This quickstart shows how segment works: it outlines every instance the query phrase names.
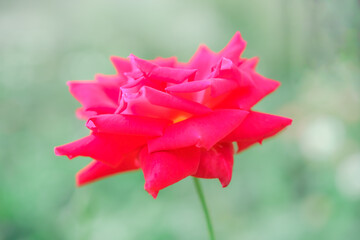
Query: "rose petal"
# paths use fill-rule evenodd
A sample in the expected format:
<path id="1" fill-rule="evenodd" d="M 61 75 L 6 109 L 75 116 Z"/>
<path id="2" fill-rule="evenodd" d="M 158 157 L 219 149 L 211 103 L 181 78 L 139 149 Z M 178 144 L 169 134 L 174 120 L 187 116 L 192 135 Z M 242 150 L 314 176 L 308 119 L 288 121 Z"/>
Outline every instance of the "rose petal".
<path id="1" fill-rule="evenodd" d="M 147 191 L 155 198 L 160 190 L 181 180 L 193 174 L 197 171 L 200 159 L 200 149 L 195 147 L 191 147 L 189 148 L 184 148 L 171 151 L 164 151 L 152 153 L 149 153 L 147 148 L 145 148 L 141 151 L 140 156 L 141 166 L 144 174 L 145 182 L 145 190 Z"/>
<path id="2" fill-rule="evenodd" d="M 83 105 L 84 110 L 89 111 L 94 111 L 98 113 L 112 113 L 116 110 L 117 106 L 116 102 L 109 97 L 105 92 L 103 86 L 93 81 L 70 81 L 66 84 L 68 84 L 71 94 Z"/>
<path id="3" fill-rule="evenodd" d="M 183 82 L 188 79 L 188 81 L 193 81 L 194 78 L 197 71 L 196 69 L 183 69 L 177 68 L 161 67 L 157 67 L 152 70 L 150 76 L 149 74 L 149 78 L 150 80 L 154 80 L 172 83 L 178 83 L 176 84 Z"/>
<path id="4" fill-rule="evenodd" d="M 241 68 L 236 66 L 231 60 L 226 58 L 222 58 L 216 66 L 213 72 L 212 73 L 212 77 L 215 78 L 219 78 L 231 80 L 237 83 L 239 87 L 245 87 L 254 86 L 254 83 L 250 73 L 249 72 L 248 68 Z"/>
<path id="5" fill-rule="evenodd" d="M 131 67 L 130 61 L 128 59 L 116 56 L 111 56 L 110 59 L 114 66 L 118 74 L 123 74 L 125 72 L 130 72 L 132 68 Z"/>
<path id="6" fill-rule="evenodd" d="M 237 82 L 235 81 L 222 78 L 212 78 L 211 80 L 210 78 L 211 84 L 211 97 L 217 97 L 221 95 L 229 92 L 237 88 L 238 86 Z"/>
<path id="7" fill-rule="evenodd" d="M 211 113 L 199 116 L 195 116 L 172 125 L 165 129 L 163 136 L 153 139 L 148 142 L 149 151 L 152 152 L 171 149 L 174 149 L 192 146 L 202 147 L 209 149 L 239 126 L 248 113 L 248 111 L 238 110 L 223 109 L 221 110 L 217 110 Z"/>
<path id="8" fill-rule="evenodd" d="M 147 87 L 143 87 L 145 96 L 150 103 L 155 105 L 179 110 L 193 114 L 202 114 L 211 112 L 211 109 L 207 108 L 207 107 L 196 102 L 195 102 L 188 100 L 163 92 Z"/>
<path id="9" fill-rule="evenodd" d="M 233 160 L 233 156 L 234 152 L 233 145 L 232 143 L 218 143 L 208 151 L 204 150 L 201 151 L 200 163 L 197 172 L 192 176 L 202 178 L 218 178 L 224 188 L 230 183 L 232 175 Z"/>
<path id="10" fill-rule="evenodd" d="M 164 128 L 171 124 L 171 121 L 163 119 L 145 117 L 139 116 L 119 114 L 104 114 L 93 117 L 89 119 L 86 125 L 90 130 L 97 132 L 117 134 L 143 135 L 146 136 L 160 136 L 163 134 Z"/>
<path id="11" fill-rule="evenodd" d="M 175 67 L 175 66 L 177 62 L 177 58 L 175 56 L 167 58 L 158 57 L 153 60 L 150 61 L 160 66 L 165 67 Z"/>
<path id="12" fill-rule="evenodd" d="M 101 85 L 109 86 L 114 87 L 118 89 L 120 85 L 124 84 L 126 81 L 126 79 L 120 75 L 110 75 L 100 74 L 96 74 L 95 77 L 95 81 L 99 83 Z"/>
<path id="13" fill-rule="evenodd" d="M 206 80 L 199 80 L 191 82 L 186 82 L 168 87 L 165 90 L 177 96 L 191 100 L 196 102 L 201 103 L 211 108 L 216 105 L 227 97 L 226 93 L 229 93 L 240 86 L 238 84 L 236 81 L 227 79 L 219 78 L 211 78 Z"/>
<path id="14" fill-rule="evenodd" d="M 219 104 L 216 108 L 237 108 L 241 109 L 248 110 L 263 98 L 272 92 L 281 85 L 279 82 L 271 79 L 266 78 L 254 72 L 250 74 L 253 80 L 253 84 L 239 89 L 230 94 L 224 101 Z"/>
<path id="15" fill-rule="evenodd" d="M 195 77 L 196 69 L 188 69 L 180 68 L 166 67 L 158 66 L 155 62 L 157 61 L 148 61 L 137 57 L 133 55 L 130 55 L 130 59 L 134 66 L 140 70 L 146 78 L 147 78 L 151 81 L 157 81 L 173 83 L 180 83 L 186 80 L 192 81 Z"/>
<path id="16" fill-rule="evenodd" d="M 242 53 L 246 46 L 246 41 L 242 39 L 240 32 L 236 32 L 232 39 L 229 42 L 224 49 L 223 49 L 219 52 L 219 56 L 224 57 L 229 59 L 236 64 L 238 63 L 241 53 Z"/>
<path id="17" fill-rule="evenodd" d="M 138 69 L 146 76 L 147 76 L 151 73 L 153 69 L 157 68 L 159 66 L 156 64 L 152 63 L 149 61 L 139 58 L 132 54 L 130 54 L 129 59 L 130 57 L 130 61 L 133 67 Z"/>
<path id="18" fill-rule="evenodd" d="M 125 94 L 123 99 L 126 103 L 126 107 L 122 113 L 124 114 L 144 116 L 158 118 L 162 118 L 172 120 L 176 118 L 180 115 L 190 116 L 192 114 L 201 114 L 211 112 L 212 110 L 205 106 L 201 104 L 176 96 L 167 93 L 145 86 L 140 89 L 139 92 L 132 94 Z"/>
<path id="19" fill-rule="evenodd" d="M 201 91 L 211 86 L 211 95 L 212 97 L 216 97 L 232 90 L 233 90 L 238 87 L 238 85 L 235 81 L 222 78 L 211 78 L 207 80 L 199 80 L 191 82 L 187 82 L 167 87 L 165 90 L 172 93 L 184 93 Z"/>
<path id="20" fill-rule="evenodd" d="M 251 111 L 240 125 L 240 126 L 233 131 L 233 132 L 223 139 L 223 141 L 233 142 L 234 141 L 238 142 L 239 147 L 238 152 L 258 142 L 261 143 L 264 139 L 272 136 L 276 134 L 287 126 L 291 124 L 292 120 L 288 118 L 283 117 L 264 113 L 256 112 Z"/>
<path id="21" fill-rule="evenodd" d="M 107 165 L 95 160 L 91 162 L 91 163 L 81 170 L 76 174 L 76 180 L 77 186 L 82 186 L 89 183 L 117 174 L 133 170 L 135 170 L 140 168 L 139 164 L 136 159 L 138 152 L 131 153 L 126 155 L 120 165 L 114 168 L 110 167 Z"/>
<path id="22" fill-rule="evenodd" d="M 110 75 L 96 74 L 95 77 L 95 81 L 98 82 L 104 92 L 113 102 L 118 103 L 120 91 L 120 86 L 123 84 L 125 84 L 126 80 L 119 77 L 119 75 Z"/>
<path id="23" fill-rule="evenodd" d="M 97 115 L 97 113 L 93 111 L 85 111 L 82 107 L 75 110 L 77 111 L 75 113 L 77 118 L 84 120 L 86 120 L 91 117 Z"/>
<path id="24" fill-rule="evenodd" d="M 122 135 L 99 133 L 93 133 L 88 136 L 75 141 L 55 148 L 55 154 L 59 156 L 66 155 L 70 159 L 80 156 L 89 157 L 102 162 L 112 167 L 116 167 L 120 165 L 123 161 L 125 154 L 129 153 L 146 144 L 148 137 L 126 135 Z"/>
<path id="25" fill-rule="evenodd" d="M 218 58 L 217 54 L 210 50 L 207 46 L 203 45 L 200 45 L 198 49 L 188 63 L 184 64 L 187 68 L 195 69 L 199 70 L 198 71 L 195 77 L 196 80 L 201 79 L 205 79 L 206 76 L 211 73 L 211 68 L 216 62 Z"/>
<path id="26" fill-rule="evenodd" d="M 184 93 L 195 92 L 203 90 L 207 88 L 211 85 L 211 81 L 209 80 L 197 80 L 199 81 L 186 82 L 179 84 L 173 85 L 166 88 L 164 89 L 168 92 L 173 93 Z"/>
<path id="27" fill-rule="evenodd" d="M 252 57 L 254 58 L 246 59 L 241 59 L 241 63 L 240 61 L 239 66 L 242 68 L 249 68 L 253 70 L 255 70 L 257 65 L 259 61 L 259 58 L 257 57 Z"/>
<path id="28" fill-rule="evenodd" d="M 238 148 L 236 152 L 239 153 L 244 150 L 245 150 L 256 143 L 257 142 L 249 142 L 243 141 L 239 141 L 237 142 L 236 143 Z M 260 144 L 262 143 L 260 142 L 259 142 Z"/>

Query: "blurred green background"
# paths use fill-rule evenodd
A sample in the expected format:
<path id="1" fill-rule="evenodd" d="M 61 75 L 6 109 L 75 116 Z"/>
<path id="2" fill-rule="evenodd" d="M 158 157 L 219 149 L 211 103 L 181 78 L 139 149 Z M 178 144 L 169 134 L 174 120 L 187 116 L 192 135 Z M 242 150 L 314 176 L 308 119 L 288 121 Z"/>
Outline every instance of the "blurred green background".
<path id="1" fill-rule="evenodd" d="M 223 190 L 217 180 L 202 181 L 218 239 L 263 240 L 317 240 L 360 239 L 360 3 L 355 0 L 257 0 L 249 1 L 139 0 L 135 1 L 103 0 L 86 1 L 0 0 L 0 240 L 35 240 L 166 239 L 208 239 L 202 211 L 191 179 L 184 180 L 160 192 L 156 201 L 143 190 L 144 179 L 140 171 L 120 175 L 80 188 L 75 187 L 74 174 L 88 163 L 90 159 L 80 158 L 70 161 L 63 157 L 54 157 L 53 147 L 85 136 L 88 132 L 83 122 L 76 119 L 74 112 L 79 105 L 71 96 L 65 84 L 67 80 L 92 79 L 95 73 L 115 74 L 109 59 L 111 55 L 127 56 L 131 53 L 143 58 L 178 56 L 180 61 L 187 61 L 200 43 L 205 43 L 214 50 L 220 50 L 238 29 L 248 43 L 244 57 L 260 56 L 259 72 L 268 77 L 281 81 L 283 86 L 253 109 L 294 118 L 293 125 L 280 135 L 236 156 L 232 183 Z"/>

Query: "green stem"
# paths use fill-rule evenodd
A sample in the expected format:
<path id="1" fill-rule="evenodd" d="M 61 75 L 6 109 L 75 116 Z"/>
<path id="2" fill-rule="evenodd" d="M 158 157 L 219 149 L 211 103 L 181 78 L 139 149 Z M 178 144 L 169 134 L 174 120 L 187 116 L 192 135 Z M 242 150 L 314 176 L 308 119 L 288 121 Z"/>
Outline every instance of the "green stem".
<path id="1" fill-rule="evenodd" d="M 200 183 L 200 181 L 196 178 L 195 177 L 193 178 L 195 187 L 201 203 L 206 220 L 208 230 L 210 238 L 210 240 L 215 240 L 215 237 L 209 213 L 205 200 L 205 199 Z"/>

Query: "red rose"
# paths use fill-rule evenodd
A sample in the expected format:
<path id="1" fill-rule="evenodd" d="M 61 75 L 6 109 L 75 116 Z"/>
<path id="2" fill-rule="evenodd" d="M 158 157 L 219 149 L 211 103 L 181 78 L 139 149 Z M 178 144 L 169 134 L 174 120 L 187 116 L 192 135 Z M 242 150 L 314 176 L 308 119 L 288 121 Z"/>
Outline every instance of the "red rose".
<path id="1" fill-rule="evenodd" d="M 160 190 L 189 176 L 201 178 L 218 178 L 224 188 L 231 181 L 234 151 L 233 142 L 237 143 L 239 152 L 252 145 L 274 135 L 291 123 L 291 119 L 259 112 L 252 111 L 251 107 L 279 86 L 279 82 L 263 77 L 255 71 L 258 58 L 246 59 L 240 57 L 246 44 L 238 31 L 227 46 L 217 54 L 213 52 L 205 46 L 201 46 L 188 63 L 177 62 L 176 58 L 158 58 L 148 61 L 131 55 L 127 58 L 112 57 L 111 60 L 117 71 L 117 75 L 96 75 L 94 81 L 72 81 L 68 83 L 71 94 L 83 105 L 76 113 L 81 118 L 88 119 L 86 125 L 91 131 L 90 135 L 71 143 L 55 148 L 55 155 L 66 155 L 71 159 L 78 156 L 87 156 L 94 160 L 77 174 L 77 182 L 79 186 L 111 175 L 141 168 L 145 178 L 145 189 L 155 198 Z"/>

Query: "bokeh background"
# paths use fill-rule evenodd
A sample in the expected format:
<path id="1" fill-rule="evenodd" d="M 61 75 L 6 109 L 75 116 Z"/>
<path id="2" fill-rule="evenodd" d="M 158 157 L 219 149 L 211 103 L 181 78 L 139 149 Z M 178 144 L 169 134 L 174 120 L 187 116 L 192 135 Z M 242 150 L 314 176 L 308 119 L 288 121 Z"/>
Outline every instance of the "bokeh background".
<path id="1" fill-rule="evenodd" d="M 46 0 L 0 0 L 0 240 L 27 240 L 174 239 L 207 239 L 207 231 L 201 208 L 191 179 L 184 180 L 160 192 L 156 201 L 143 190 L 144 179 L 140 171 L 120 175 L 77 189 L 74 183 L 74 174 L 90 161 L 84 157 L 70 161 L 63 157 L 54 157 L 53 147 L 85 136 L 88 132 L 83 122 L 77 120 L 73 112 L 80 105 L 71 97 L 65 84 L 67 80 L 92 79 L 95 73 L 115 74 L 109 59 L 111 55 L 127 56 L 131 53 L 143 58 L 166 57 L 176 55 L 180 61 L 187 61 L 201 42 L 216 51 L 220 50 L 238 29 L 248 43 L 244 57 L 260 56 L 259 72 L 268 77 L 282 81 L 282 86 L 253 109 L 294 118 L 293 125 L 277 137 L 237 155 L 231 184 L 223 190 L 217 180 L 202 181 L 218 239 L 249 240 L 319 240 L 360 239 L 360 3 L 355 0 L 255 0 L 251 1 L 233 0 L 181 0 L 139 0 L 135 1 L 103 0 L 50 1 Z"/>

